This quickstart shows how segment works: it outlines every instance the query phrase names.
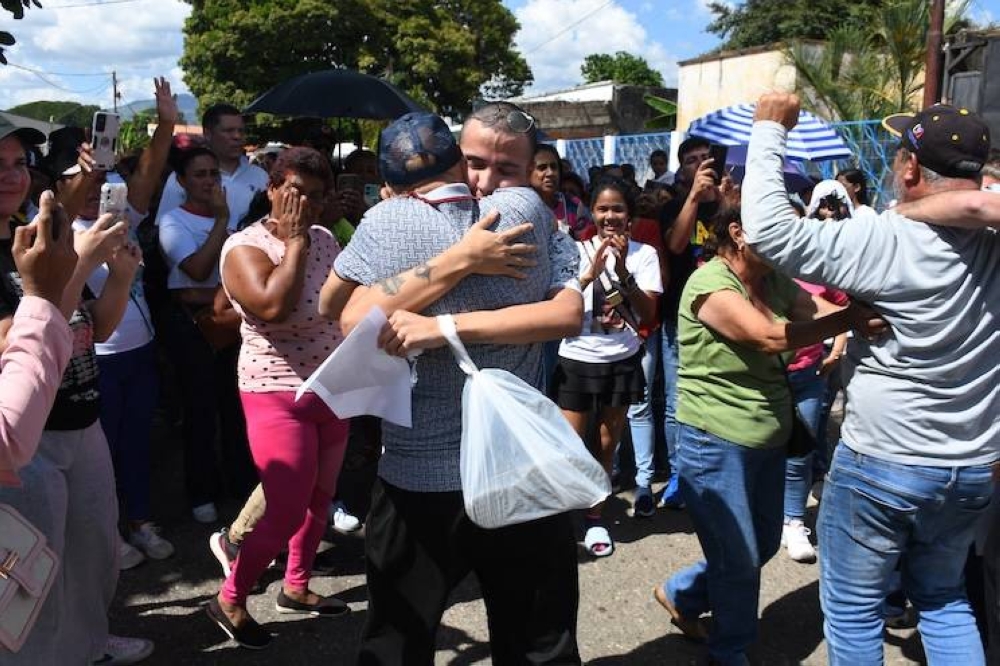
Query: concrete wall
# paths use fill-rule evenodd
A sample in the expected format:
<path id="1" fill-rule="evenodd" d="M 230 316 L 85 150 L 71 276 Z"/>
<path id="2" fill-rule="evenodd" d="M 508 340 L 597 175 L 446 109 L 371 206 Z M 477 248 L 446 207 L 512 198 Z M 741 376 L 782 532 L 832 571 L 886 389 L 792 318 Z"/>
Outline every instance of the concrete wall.
<path id="1" fill-rule="evenodd" d="M 794 67 L 779 50 L 753 49 L 691 60 L 680 63 L 678 79 L 678 110 L 677 129 L 685 131 L 691 121 L 713 111 L 734 104 L 755 102 L 762 93 L 770 91 L 794 91 L 796 81 L 796 72 Z"/>

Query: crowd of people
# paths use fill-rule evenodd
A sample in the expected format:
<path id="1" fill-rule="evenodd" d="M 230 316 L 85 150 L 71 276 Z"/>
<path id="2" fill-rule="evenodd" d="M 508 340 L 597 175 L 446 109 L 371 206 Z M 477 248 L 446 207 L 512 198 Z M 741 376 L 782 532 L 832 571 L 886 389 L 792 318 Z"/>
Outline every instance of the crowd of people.
<path id="1" fill-rule="evenodd" d="M 662 508 L 688 512 L 704 559 L 670 575 L 652 593 L 682 635 L 705 644 L 710 664 L 744 664 L 756 638 L 762 566 L 783 548 L 795 562 L 818 562 L 829 663 L 881 664 L 883 625 L 913 617 L 931 664 L 1000 663 L 1000 528 L 991 508 L 1000 450 L 1000 213 L 1000 158 L 981 118 L 944 105 L 883 121 L 900 140 L 893 167 L 895 202 L 880 213 L 870 205 L 864 173 L 854 168 L 790 193 L 782 176 L 785 142 L 800 110 L 795 95 L 767 94 L 759 100 L 742 184 L 712 160 L 709 141 L 692 135 L 677 147 L 678 171 L 671 173 L 665 150 L 653 151 L 642 186 L 633 165 L 599 165 L 582 175 L 539 137 L 534 118 L 511 102 L 476 105 L 456 138 L 441 117 L 408 113 L 382 130 L 376 151 L 361 149 L 338 161 L 321 141 L 267 145 L 248 159 L 244 118 L 236 107 L 220 103 L 204 111 L 202 136 L 173 135 L 178 114 L 167 80 L 155 81 L 158 124 L 149 146 L 109 173 L 97 168 L 85 131 L 68 127 L 50 135 L 0 124 L 0 503 L 14 507 L 43 534 L 62 564 L 23 647 L 0 650 L 0 664 L 129 664 L 150 656 L 151 641 L 109 634 L 108 615 L 120 569 L 176 552 L 154 520 L 149 443 L 160 394 L 176 395 L 187 502 L 194 521 L 215 524 L 225 497 L 243 504 L 208 541 L 225 579 L 205 608 L 209 620 L 243 648 L 264 649 L 275 639 L 247 611 L 247 598 L 272 561 L 284 560 L 284 578 L 274 602 L 279 613 L 344 617 L 348 604 L 309 588 L 317 550 L 328 526 L 348 532 L 362 525 L 341 489 L 352 482 L 351 451 L 378 459 L 364 531 L 368 604 L 357 664 L 431 664 L 449 593 L 474 572 L 487 610 L 493 663 L 577 664 L 578 540 L 593 559 L 614 556 L 615 534 L 600 505 L 494 529 L 479 527 L 465 514 L 460 467 L 463 371 L 456 364 L 437 316 L 448 314 L 477 367 L 508 370 L 552 399 L 610 478 L 622 485 L 634 466 L 631 516 L 640 521 Z M 303 384 L 375 307 L 388 318 L 378 344 L 389 355 L 407 357 L 414 367 L 411 427 L 365 417 L 343 419 Z M 840 439 L 827 441 L 828 417 L 837 398 L 847 406 Z M 108 191 L 121 182 L 128 188 L 124 210 L 101 213 Z M 805 509 L 811 491 L 820 501 L 815 544 Z M 381 201 L 365 200 L 366 185 L 381 188 Z"/>

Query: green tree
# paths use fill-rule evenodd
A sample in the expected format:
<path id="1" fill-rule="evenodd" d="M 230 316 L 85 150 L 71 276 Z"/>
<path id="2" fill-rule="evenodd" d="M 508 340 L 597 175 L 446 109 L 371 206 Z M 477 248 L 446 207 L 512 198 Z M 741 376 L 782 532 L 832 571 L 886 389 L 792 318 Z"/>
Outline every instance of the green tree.
<path id="1" fill-rule="evenodd" d="M 194 7 L 184 26 L 185 44 L 181 62 L 187 84 L 202 105 L 222 100 L 244 106 L 272 86 L 301 73 L 335 67 L 347 67 L 386 78 L 420 102 L 441 113 L 454 114 L 466 107 L 483 89 L 517 95 L 533 78 L 524 58 L 511 47 L 519 24 L 499 0 L 265 0 L 186 0 Z"/>
<path id="2" fill-rule="evenodd" d="M 19 20 L 23 18 L 25 8 L 29 8 L 33 5 L 39 8 L 42 6 L 38 0 L 0 0 L 0 8 L 12 14 L 14 19 Z M 12 34 L 6 31 L 0 31 L 0 63 L 6 65 L 7 61 L 4 52 L 4 48 L 14 44 L 15 40 Z"/>
<path id="3" fill-rule="evenodd" d="M 581 73 L 586 84 L 609 80 L 622 84 L 646 86 L 663 86 L 663 79 L 661 73 L 652 68 L 643 58 L 623 51 L 619 51 L 614 54 L 601 53 L 588 55 L 581 66 Z"/>
<path id="4" fill-rule="evenodd" d="M 129 120 L 122 120 L 119 137 L 119 153 L 124 154 L 137 154 L 148 146 L 151 140 L 148 130 L 148 125 L 157 122 L 156 107 L 136 112 Z"/>
<path id="5" fill-rule="evenodd" d="M 798 43 L 787 48 L 785 52 L 798 71 L 797 86 L 805 107 L 824 116 L 844 120 L 880 118 L 893 113 L 910 110 L 921 103 L 916 94 L 922 89 L 931 0 L 893 0 L 870 14 L 866 25 L 849 24 L 833 29 L 823 45 Z M 969 2 L 949 3 L 944 32 L 950 32 L 965 24 L 964 18 Z"/>
<path id="6" fill-rule="evenodd" d="M 834 30 L 842 27 L 867 25 L 873 12 L 891 0 L 746 0 L 737 6 L 721 1 L 710 2 L 709 7 L 715 18 L 706 29 L 724 40 L 720 48 L 724 50 L 740 49 L 797 39 L 827 39 Z"/>
<path id="7" fill-rule="evenodd" d="M 671 131 L 676 129 L 676 125 L 677 105 L 674 101 L 647 93 L 643 97 L 643 101 L 658 114 L 645 123 L 645 129 L 664 131 Z"/>
<path id="8" fill-rule="evenodd" d="M 93 113 L 101 108 L 95 105 L 82 105 L 76 102 L 56 101 L 37 101 L 9 108 L 8 112 L 41 121 L 83 127 L 91 126 Z"/>

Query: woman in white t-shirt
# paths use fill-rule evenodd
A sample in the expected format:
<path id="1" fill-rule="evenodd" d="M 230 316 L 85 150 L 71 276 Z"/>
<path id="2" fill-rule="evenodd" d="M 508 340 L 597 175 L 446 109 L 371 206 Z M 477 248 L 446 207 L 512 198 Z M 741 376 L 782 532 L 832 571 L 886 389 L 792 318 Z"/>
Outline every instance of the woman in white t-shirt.
<path id="1" fill-rule="evenodd" d="M 195 147 L 182 152 L 174 164 L 178 182 L 186 192 L 185 203 L 161 216 L 159 226 L 159 243 L 168 267 L 167 284 L 172 303 L 164 323 L 166 330 L 162 337 L 170 352 L 181 390 L 186 490 L 194 518 L 203 524 L 217 521 L 216 501 L 221 498 L 223 470 L 230 494 L 243 502 L 257 483 L 257 475 L 250 458 L 245 423 L 236 385 L 236 365 L 239 348 L 239 315 L 232 309 L 220 287 L 219 261 L 223 245 L 230 233 L 228 226 L 230 216 L 225 191 L 221 186 L 219 162 L 212 151 L 203 147 Z M 216 418 L 221 428 L 222 470 L 215 459 Z"/>
<path id="2" fill-rule="evenodd" d="M 592 192 L 591 213 L 599 233 L 592 239 L 577 244 L 581 254 L 580 275 L 584 298 L 584 318 L 580 335 L 563 340 L 559 349 L 559 362 L 554 379 L 556 401 L 575 430 L 585 439 L 589 420 L 595 411 L 599 429 L 599 441 L 587 443 L 610 475 L 615 450 L 625 425 L 628 405 L 642 400 L 645 386 L 642 367 L 643 341 L 638 332 L 641 323 L 654 320 L 658 296 L 663 290 L 659 261 L 655 248 L 629 239 L 634 202 L 629 185 L 618 179 L 598 181 Z M 594 557 L 609 556 L 613 551 L 613 541 L 601 521 L 602 504 L 587 513 L 585 545 Z"/>

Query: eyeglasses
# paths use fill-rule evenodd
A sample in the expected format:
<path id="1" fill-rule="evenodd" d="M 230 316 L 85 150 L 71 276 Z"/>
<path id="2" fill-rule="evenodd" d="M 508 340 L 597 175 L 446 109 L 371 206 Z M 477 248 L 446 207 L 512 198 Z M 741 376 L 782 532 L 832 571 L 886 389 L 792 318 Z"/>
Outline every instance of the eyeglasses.
<path id="1" fill-rule="evenodd" d="M 535 119 L 525 112 L 510 105 L 489 102 L 473 108 L 472 117 L 480 121 L 485 127 L 493 127 L 503 119 L 508 127 L 513 133 L 525 134 L 531 131 L 535 126 Z"/>

